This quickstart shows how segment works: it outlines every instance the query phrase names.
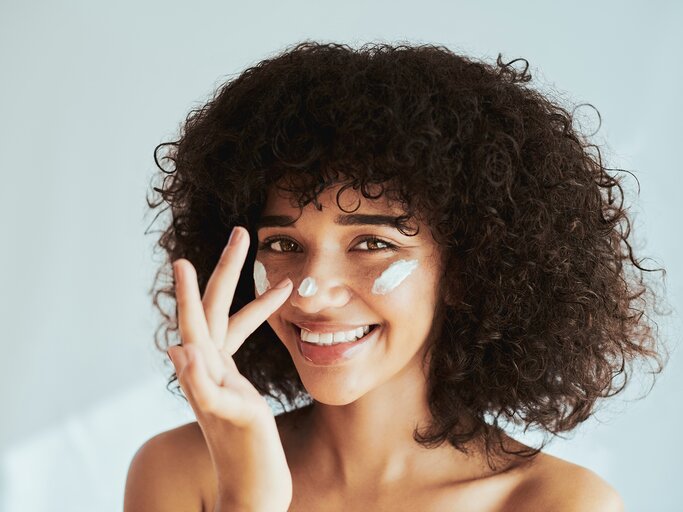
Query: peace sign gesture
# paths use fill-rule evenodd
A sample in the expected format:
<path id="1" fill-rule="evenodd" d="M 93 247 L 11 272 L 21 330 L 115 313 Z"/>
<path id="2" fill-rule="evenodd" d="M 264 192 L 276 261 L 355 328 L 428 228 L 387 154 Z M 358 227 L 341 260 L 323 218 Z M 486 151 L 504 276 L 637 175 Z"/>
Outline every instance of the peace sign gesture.
<path id="1" fill-rule="evenodd" d="M 248 336 L 282 305 L 291 293 L 292 281 L 287 278 L 229 317 L 229 310 L 249 246 L 249 232 L 236 226 L 208 282 L 204 295 L 200 297 L 196 271 L 189 261 L 181 258 L 174 262 L 179 328 L 182 344 L 169 348 L 168 353 L 175 367 L 179 382 L 192 407 L 209 449 L 218 480 L 219 498 L 223 503 L 251 510 L 287 510 L 292 496 L 291 477 L 273 415 L 267 402 L 246 378 L 239 373 L 232 357 Z"/>

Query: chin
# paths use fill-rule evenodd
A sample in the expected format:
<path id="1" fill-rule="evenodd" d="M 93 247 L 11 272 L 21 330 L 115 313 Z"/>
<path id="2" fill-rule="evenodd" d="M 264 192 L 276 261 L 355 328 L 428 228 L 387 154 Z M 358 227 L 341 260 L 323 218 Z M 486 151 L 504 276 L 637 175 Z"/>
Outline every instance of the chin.
<path id="1" fill-rule="evenodd" d="M 363 394 L 345 393 L 339 389 L 320 389 L 310 388 L 303 382 L 310 396 L 318 403 L 333 406 L 343 406 L 348 405 L 358 400 Z"/>
<path id="2" fill-rule="evenodd" d="M 313 368 L 304 363 L 300 366 L 295 364 L 304 387 L 312 399 L 323 404 L 339 406 L 351 404 L 366 394 L 373 385 L 364 378 L 349 373 L 342 367 Z"/>

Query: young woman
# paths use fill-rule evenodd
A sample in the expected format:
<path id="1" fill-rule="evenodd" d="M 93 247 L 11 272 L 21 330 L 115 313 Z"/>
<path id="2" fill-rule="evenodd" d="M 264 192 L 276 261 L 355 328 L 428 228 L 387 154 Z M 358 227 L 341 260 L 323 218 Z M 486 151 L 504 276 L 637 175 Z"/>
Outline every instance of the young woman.
<path id="1" fill-rule="evenodd" d="M 444 511 L 622 511 L 620 496 L 595 473 L 514 440 L 501 428 L 508 424 L 541 428 L 550 434 L 569 431 L 591 416 L 599 400 L 621 391 L 634 361 L 651 361 L 659 371 L 663 362 L 645 310 L 654 300 L 628 242 L 629 223 L 619 181 L 608 174 L 597 148 L 573 126 L 570 113 L 527 85 L 530 74 L 500 60 L 494 66 L 459 56 L 442 47 L 370 45 L 354 50 L 344 45 L 304 42 L 247 70 L 221 88 L 212 100 L 189 116 L 178 141 L 159 145 L 174 166 L 165 175 L 155 207 L 168 202 L 173 218 L 159 242 L 174 270 L 174 286 L 157 288 L 154 301 L 165 316 L 165 344 L 176 371 L 169 384 L 177 380 L 198 421 L 155 436 L 141 447 L 130 465 L 125 498 L 125 511 Z M 165 314 L 158 299 L 162 294 L 177 299 L 177 310 Z M 265 396 L 279 400 L 286 412 L 274 417 Z M 168 335 L 178 330 L 180 344 L 171 345 Z"/>

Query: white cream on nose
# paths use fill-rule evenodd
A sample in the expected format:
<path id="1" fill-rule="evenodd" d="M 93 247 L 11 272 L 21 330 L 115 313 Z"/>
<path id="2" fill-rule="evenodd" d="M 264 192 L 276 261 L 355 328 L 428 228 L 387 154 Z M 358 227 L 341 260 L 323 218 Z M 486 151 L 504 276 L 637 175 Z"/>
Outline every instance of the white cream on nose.
<path id="1" fill-rule="evenodd" d="M 418 260 L 402 260 L 404 259 L 393 262 L 387 269 L 385 269 L 382 273 L 375 281 L 372 288 L 372 293 L 378 295 L 382 295 L 391 291 L 403 282 L 418 266 Z"/>
<path id="2" fill-rule="evenodd" d="M 270 284 L 267 277 L 267 273 L 265 268 L 263 264 L 259 261 L 255 259 L 253 277 L 258 295 L 262 295 L 264 293 L 270 288 Z"/>
<path id="3" fill-rule="evenodd" d="M 317 283 L 313 277 L 306 277 L 300 284 L 298 288 L 298 292 L 300 296 L 305 297 L 309 297 L 313 295 L 317 292 Z"/>

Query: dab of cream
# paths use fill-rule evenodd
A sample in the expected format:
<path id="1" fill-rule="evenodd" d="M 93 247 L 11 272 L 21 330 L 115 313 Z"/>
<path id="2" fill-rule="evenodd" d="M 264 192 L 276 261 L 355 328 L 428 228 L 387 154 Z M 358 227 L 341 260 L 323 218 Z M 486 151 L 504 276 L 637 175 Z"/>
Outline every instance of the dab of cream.
<path id="1" fill-rule="evenodd" d="M 263 264 L 259 261 L 255 259 L 253 276 L 256 288 L 258 295 L 262 295 L 264 293 L 270 288 L 270 284 L 268 280 L 266 270 Z"/>
<path id="2" fill-rule="evenodd" d="M 312 277 L 306 277 L 301 283 L 298 289 L 299 295 L 303 297 L 309 297 L 313 295 L 317 292 L 317 285 L 315 279 Z"/>
<path id="3" fill-rule="evenodd" d="M 372 293 L 382 295 L 394 289 L 416 269 L 418 265 L 418 260 L 399 260 L 392 263 L 375 281 L 372 288 Z"/>

